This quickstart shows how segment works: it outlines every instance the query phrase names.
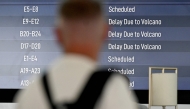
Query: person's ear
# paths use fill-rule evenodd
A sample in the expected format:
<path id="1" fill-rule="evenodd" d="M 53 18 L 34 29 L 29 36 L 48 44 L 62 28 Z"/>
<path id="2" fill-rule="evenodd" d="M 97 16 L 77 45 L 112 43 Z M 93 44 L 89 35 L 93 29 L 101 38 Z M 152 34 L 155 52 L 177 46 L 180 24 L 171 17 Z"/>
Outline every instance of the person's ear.
<path id="1" fill-rule="evenodd" d="M 107 24 L 105 24 L 103 34 L 103 40 L 106 40 L 108 37 L 108 32 L 110 29 L 109 25 Z"/>
<path id="2" fill-rule="evenodd" d="M 56 27 L 54 30 L 55 35 L 58 42 L 62 47 L 64 45 L 63 34 L 63 33 L 60 28 Z"/>

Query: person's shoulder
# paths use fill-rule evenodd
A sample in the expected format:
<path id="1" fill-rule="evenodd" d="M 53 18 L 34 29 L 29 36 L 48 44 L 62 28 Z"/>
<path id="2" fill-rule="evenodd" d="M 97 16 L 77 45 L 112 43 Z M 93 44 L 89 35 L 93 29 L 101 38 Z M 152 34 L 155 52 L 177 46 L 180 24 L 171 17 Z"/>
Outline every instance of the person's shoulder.
<path id="1" fill-rule="evenodd" d="M 100 68 L 102 69 L 97 69 L 93 75 L 109 76 L 111 77 L 109 78 L 113 81 L 114 80 L 115 81 L 119 81 L 124 83 L 127 84 L 129 83 L 129 80 L 127 76 L 125 75 L 120 74 L 119 72 L 113 71 L 109 71 L 108 68 Z"/>
<path id="2" fill-rule="evenodd" d="M 98 72 L 101 73 L 110 73 L 112 75 L 107 82 L 106 86 L 104 88 L 101 100 L 97 106 L 103 108 L 115 109 L 118 108 L 123 109 L 128 108 L 133 109 L 137 109 L 137 105 L 135 104 L 136 100 L 134 97 L 134 95 L 130 90 L 128 81 L 125 76 L 117 72 L 110 72 L 107 70 L 102 70 Z"/>
<path id="3" fill-rule="evenodd" d="M 34 78 L 36 79 L 32 78 L 36 81 L 30 85 L 29 86 L 22 89 L 17 93 L 14 99 L 14 102 L 18 103 L 18 107 L 20 107 L 22 109 L 25 107 L 33 105 L 39 105 L 39 106 L 45 102 L 42 101 L 44 101 L 42 85 L 41 81 L 42 77 L 43 76 L 38 76 L 40 77 L 36 77 Z"/>
<path id="4" fill-rule="evenodd" d="M 113 90 L 120 90 L 118 89 L 125 87 L 126 89 L 129 84 L 128 78 L 124 75 L 121 74 L 117 72 L 109 71 L 107 67 L 105 68 L 101 68 L 97 69 L 94 73 L 93 72 L 91 77 L 93 77 L 100 81 L 103 80 L 108 79 L 105 81 L 107 81 L 104 87 L 104 90 L 108 90 L 106 89 Z"/>

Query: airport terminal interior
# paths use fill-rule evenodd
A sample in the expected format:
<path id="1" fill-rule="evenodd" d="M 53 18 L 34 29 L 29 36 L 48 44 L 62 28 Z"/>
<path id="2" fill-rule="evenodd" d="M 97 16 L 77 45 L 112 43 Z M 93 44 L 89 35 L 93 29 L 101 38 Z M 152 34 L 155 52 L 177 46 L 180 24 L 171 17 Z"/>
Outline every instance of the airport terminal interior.
<path id="1" fill-rule="evenodd" d="M 128 77 L 130 81 L 129 85 L 130 89 L 134 91 L 139 103 L 150 109 L 178 109 L 190 109 L 190 1 L 186 0 L 102 0 L 102 5 L 107 22 L 110 28 L 107 35 L 106 41 L 101 50 L 98 60 L 98 66 L 107 68 L 109 72 L 115 71 L 120 73 L 120 74 Z M 37 77 L 43 74 L 44 70 L 58 57 L 65 54 L 57 43 L 54 31 L 54 29 L 57 17 L 57 8 L 60 0 L 0 0 L 0 83 L 0 109 L 15 109 L 17 104 L 13 100 L 16 93 L 20 90 L 24 90 L 35 82 L 35 79 L 30 79 L 33 77 Z"/>

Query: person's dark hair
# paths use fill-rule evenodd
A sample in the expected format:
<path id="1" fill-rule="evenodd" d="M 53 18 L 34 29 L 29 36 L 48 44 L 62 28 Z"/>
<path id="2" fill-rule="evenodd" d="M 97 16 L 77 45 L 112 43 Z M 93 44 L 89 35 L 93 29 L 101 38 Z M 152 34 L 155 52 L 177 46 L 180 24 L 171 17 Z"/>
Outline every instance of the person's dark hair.
<path id="1" fill-rule="evenodd" d="M 76 19 L 93 18 L 102 14 L 102 8 L 101 3 L 96 1 L 90 0 L 67 0 L 67 1 L 62 3 L 60 6 L 59 10 L 59 14 L 60 16 L 65 18 L 68 19 Z"/>

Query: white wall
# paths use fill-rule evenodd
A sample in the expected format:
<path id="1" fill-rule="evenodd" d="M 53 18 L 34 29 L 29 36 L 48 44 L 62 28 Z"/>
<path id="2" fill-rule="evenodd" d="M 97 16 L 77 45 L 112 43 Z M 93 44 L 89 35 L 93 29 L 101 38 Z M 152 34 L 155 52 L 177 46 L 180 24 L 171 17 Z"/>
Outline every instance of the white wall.
<path id="1" fill-rule="evenodd" d="M 178 109 L 190 109 L 190 104 L 188 105 L 178 105 Z M 162 107 L 158 106 L 152 106 L 151 109 L 164 109 Z M 175 107 L 173 106 L 167 106 L 166 109 L 175 109 Z M 142 104 L 145 105 L 148 107 L 148 104 Z"/>
<path id="2" fill-rule="evenodd" d="M 0 109 L 15 109 L 16 105 L 16 103 L 0 103 Z"/>
<path id="3" fill-rule="evenodd" d="M 15 109 L 16 105 L 16 103 L 0 103 L 0 109 Z M 190 109 L 190 104 L 188 105 L 178 105 L 178 109 Z M 152 106 L 151 109 L 162 109 L 162 107 L 160 107 Z M 166 107 L 166 109 L 175 109 L 175 108 L 171 106 L 172 107 Z M 149 105 L 146 104 L 142 104 L 147 106 Z"/>

